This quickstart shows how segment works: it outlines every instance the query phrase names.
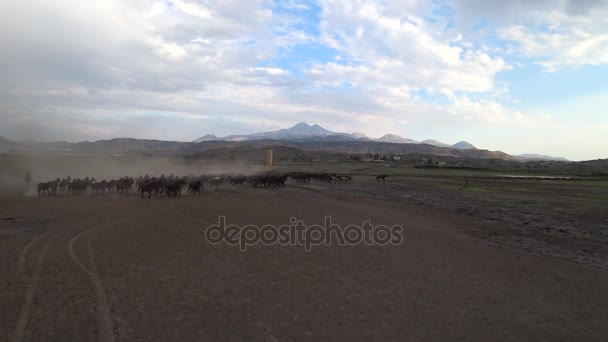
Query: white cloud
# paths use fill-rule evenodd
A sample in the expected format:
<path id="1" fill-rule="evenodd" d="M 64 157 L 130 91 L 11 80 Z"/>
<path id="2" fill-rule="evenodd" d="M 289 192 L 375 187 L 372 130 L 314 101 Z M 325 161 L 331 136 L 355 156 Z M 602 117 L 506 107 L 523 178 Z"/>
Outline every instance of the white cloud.
<path id="1" fill-rule="evenodd" d="M 511 68 L 499 57 L 491 57 L 483 51 L 469 49 L 460 44 L 455 44 L 454 40 L 462 40 L 462 36 L 456 35 L 450 37 L 443 34 L 440 28 L 427 23 L 420 17 L 395 10 L 395 2 L 321 0 L 323 8 L 321 19 L 321 38 L 324 43 L 337 49 L 342 57 L 352 63 L 330 63 L 314 65 L 310 73 L 317 76 L 317 81 L 329 84 L 346 83 L 357 86 L 389 89 L 395 87 L 399 88 L 406 86 L 411 89 L 430 89 L 445 92 L 461 91 L 488 92 L 494 90 L 494 77 L 497 73 Z M 412 5 L 419 3 L 413 0 Z"/>
<path id="2" fill-rule="evenodd" d="M 52 2 L 34 1 L 27 7 L 16 1 L 1 2 L 0 7 L 0 49 L 4 52 L 0 62 L 0 118 L 4 134 L 17 138 L 32 138 L 27 129 L 29 125 L 20 125 L 20 130 L 12 130 L 8 124 L 19 120 L 8 115 L 35 116 L 41 121 L 69 121 L 66 112 L 83 112 L 82 117 L 95 118 L 85 114 L 108 110 L 129 115 L 135 112 L 165 111 L 175 113 L 176 119 L 185 117 L 185 112 L 198 113 L 228 112 L 235 116 L 254 101 L 273 102 L 273 92 L 264 88 L 281 87 L 286 70 L 270 67 L 260 68 L 254 66 L 288 44 L 272 33 L 274 25 L 282 24 L 261 1 L 174 1 L 107 1 L 96 3 L 62 0 Z M 250 92 L 266 95 L 241 104 L 232 102 Z M 81 136 L 72 129 L 52 136 Z M 223 108 L 210 108 L 206 100 L 223 104 Z M 300 40 L 305 39 L 296 29 L 289 33 Z M 44 122 L 30 122 L 31 126 L 47 126 Z M 222 93 L 221 88 L 232 88 L 231 93 Z M 92 122 L 92 126 L 101 129 L 100 122 Z"/>
<path id="3" fill-rule="evenodd" d="M 94 120 L 101 113 L 116 113 L 140 122 L 143 128 L 150 124 L 137 113 L 173 113 L 176 123 L 200 115 L 216 122 L 215 133 L 222 134 L 222 125 L 234 128 L 233 122 L 254 125 L 264 122 L 278 127 L 300 121 L 303 114 L 312 121 L 340 128 L 348 117 L 350 124 L 343 129 L 381 134 L 385 129 L 403 122 L 432 123 L 467 121 L 493 122 L 502 118 L 507 110 L 491 100 L 473 101 L 453 95 L 455 91 L 487 92 L 494 90 L 493 75 L 509 68 L 501 59 L 451 42 L 459 36 L 444 37 L 420 18 L 433 8 L 416 1 L 359 2 L 323 2 L 321 41 L 328 42 L 334 37 L 343 62 L 352 64 L 320 63 L 303 68 L 306 79 L 293 78 L 288 70 L 270 65 L 261 67 L 256 64 L 276 54 L 278 50 L 317 40 L 309 34 L 293 28 L 298 20 L 276 16 L 264 2 L 244 1 L 104 2 L 99 8 L 75 1 L 59 0 L 50 8 L 43 2 L 36 2 L 28 9 L 16 3 L 4 4 L 1 32 L 15 32 L 15 36 L 0 42 L 6 50 L 15 53 L 14 59 L 0 68 L 11 76 L 0 82 L 0 99 L 5 113 L 28 113 L 30 119 L 14 118 L 9 121 L 23 129 L 37 125 L 41 130 L 48 129 L 47 137 L 51 138 L 68 136 L 83 138 L 82 131 L 99 139 L 110 133 L 124 134 L 124 130 L 103 128 L 103 120 Z M 411 93 L 418 89 L 449 95 L 452 106 L 431 105 L 413 98 Z M 82 119 L 78 127 L 52 123 L 73 120 L 79 113 Z M 167 133 L 151 125 L 145 133 L 148 138 Z M 334 91 L 326 87 L 338 87 L 347 83 L 357 88 L 349 92 Z M 22 26 L 35 19 L 45 23 L 44 29 Z M 23 72 L 14 73 L 14 65 L 24 66 Z"/>
<path id="4" fill-rule="evenodd" d="M 281 1 L 280 4 L 283 8 L 289 9 L 304 10 L 309 10 L 310 6 L 305 3 L 304 1 L 294 0 L 284 0 L 286 1 Z"/>
<path id="5" fill-rule="evenodd" d="M 582 65 L 608 65 L 608 1 L 602 0 L 585 1 L 575 0 L 504 1 L 494 0 L 454 0 L 460 30 L 470 30 L 475 24 L 484 23 L 482 33 L 491 36 L 495 33 L 499 38 L 515 44 L 510 50 L 519 57 L 532 58 L 548 72 L 554 72 L 564 67 Z"/>
<path id="6" fill-rule="evenodd" d="M 50 139 L 89 140 L 122 136 L 190 140 L 206 133 L 229 134 L 275 129 L 306 119 L 335 130 L 362 131 L 376 137 L 390 131 L 411 133 L 413 138 L 442 138 L 438 136 L 422 136 L 407 126 L 430 127 L 450 131 L 472 127 L 532 127 L 542 122 L 559 123 L 560 117 L 546 110 L 554 119 L 513 110 L 501 103 L 508 94 L 508 85 L 496 81 L 496 74 L 510 70 L 509 53 L 532 58 L 549 70 L 558 70 L 565 65 L 608 63 L 606 8 L 589 1 L 578 7 L 564 0 L 556 8 L 551 0 L 521 1 L 452 0 L 456 7 L 456 26 L 437 10 L 440 3 L 420 0 L 321 0 L 317 2 L 256 0 L 146 0 L 120 1 L 32 0 L 26 5 L 16 0 L 0 1 L 0 134 L 17 139 Z M 292 57 L 301 45 L 327 53 L 320 57 L 304 53 L 295 57 L 298 61 L 286 66 L 281 59 Z M 496 46 L 482 37 L 488 29 L 510 44 Z M 492 24 L 478 32 L 466 28 L 484 18 Z M 321 7 L 317 23 L 314 11 Z"/>

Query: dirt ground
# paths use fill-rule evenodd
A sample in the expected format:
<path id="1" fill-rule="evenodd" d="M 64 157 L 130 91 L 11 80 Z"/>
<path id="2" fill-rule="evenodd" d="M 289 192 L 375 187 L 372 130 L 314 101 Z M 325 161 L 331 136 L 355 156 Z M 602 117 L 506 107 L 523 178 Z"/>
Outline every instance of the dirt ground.
<path id="1" fill-rule="evenodd" d="M 422 174 L 408 175 L 399 174 L 389 176 L 385 183 L 377 183 L 371 176 L 357 176 L 351 184 L 344 185 L 302 186 L 322 192 L 337 192 L 353 198 L 373 198 L 395 203 L 427 209 L 430 216 L 439 212 L 461 217 L 466 217 L 478 222 L 487 223 L 480 227 L 473 225 L 458 227 L 468 234 L 499 244 L 534 253 L 561 259 L 608 271 L 608 182 L 512 180 L 497 180 L 484 178 L 485 174 L 469 180 L 468 186 L 463 177 L 451 174 L 432 175 Z"/>
<path id="2" fill-rule="evenodd" d="M 440 198 L 422 181 L 403 182 L 391 177 L 382 186 L 360 177 L 348 185 L 291 185 L 279 190 L 255 189 L 235 190 L 229 188 L 195 197 L 139 199 L 135 196 L 101 196 L 40 198 L 10 195 L 0 196 L 0 332 L 10 340 L 46 341 L 57 340 L 145 341 L 156 340 L 406 340 L 605 341 L 608 337 L 608 273 L 594 263 L 514 247 L 509 230 L 523 227 L 505 219 L 496 224 L 483 214 L 473 215 L 452 208 L 469 207 L 479 199 L 503 204 L 508 217 L 510 191 L 487 191 L 481 198 L 476 194 L 496 185 L 480 183 L 464 191 L 456 181 L 438 182 L 446 192 Z M 203 232 L 221 216 L 236 224 L 287 224 L 293 215 L 309 224 L 322 223 L 325 215 L 331 215 L 338 225 L 359 224 L 370 219 L 374 224 L 403 225 L 405 241 L 399 246 L 317 246 L 307 253 L 302 246 L 251 246 L 243 253 L 236 246 L 207 244 Z M 535 212 L 542 204 L 519 205 L 547 221 L 561 216 Z M 560 240 L 554 244 L 579 256 L 579 245 L 570 248 Z M 599 226 L 606 224 L 600 211 L 590 209 Z M 570 225 L 573 237 L 580 232 L 578 220 Z M 536 233 L 523 236 L 535 241 L 543 241 Z M 590 237 L 576 238 L 587 249 Z M 606 247 L 599 246 L 597 252 L 601 256 Z"/>

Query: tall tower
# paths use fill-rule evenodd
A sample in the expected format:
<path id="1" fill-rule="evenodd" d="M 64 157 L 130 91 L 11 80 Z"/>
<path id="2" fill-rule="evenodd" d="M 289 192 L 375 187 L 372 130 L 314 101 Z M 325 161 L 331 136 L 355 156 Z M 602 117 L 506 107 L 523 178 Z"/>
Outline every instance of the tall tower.
<path id="1" fill-rule="evenodd" d="M 267 149 L 269 150 L 266 150 L 266 156 L 264 168 L 265 171 L 270 171 L 274 170 L 273 161 L 273 152 L 271 149 Z"/>

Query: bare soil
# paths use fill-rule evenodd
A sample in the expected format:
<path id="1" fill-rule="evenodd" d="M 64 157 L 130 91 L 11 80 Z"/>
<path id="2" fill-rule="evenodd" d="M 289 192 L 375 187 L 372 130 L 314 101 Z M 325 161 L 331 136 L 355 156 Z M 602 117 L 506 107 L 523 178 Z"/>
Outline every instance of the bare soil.
<path id="1" fill-rule="evenodd" d="M 390 175 L 385 182 L 378 183 L 371 176 L 357 176 L 353 183 L 344 185 L 305 185 L 301 187 L 322 192 L 336 192 L 354 198 L 375 198 L 395 203 L 427 209 L 430 216 L 439 212 L 466 218 L 487 224 L 481 226 L 471 225 L 454 227 L 476 237 L 499 244 L 608 271 L 608 182 L 513 180 L 496 180 L 472 177 L 466 185 L 463 177 L 448 173 L 439 175 Z"/>
<path id="2" fill-rule="evenodd" d="M 541 202 L 548 198 L 570 205 L 572 212 L 587 210 L 589 219 L 576 217 L 570 224 L 572 246 L 559 239 L 553 244 L 537 232 L 528 233 L 510 205 L 521 200 L 520 193 L 488 190 L 482 197 L 476 195 L 493 184 L 478 184 L 464 190 L 454 179 L 437 182 L 389 178 L 384 185 L 359 175 L 350 185 L 290 185 L 283 189 L 222 189 L 195 197 L 139 199 L 135 196 L 101 196 L 41 198 L 7 195 L 0 198 L 0 335 L 12 340 L 44 341 L 59 340 L 143 341 L 156 340 L 478 340 L 533 340 L 600 341 L 608 339 L 608 273 L 601 267 L 606 245 L 593 247 L 592 237 L 578 236 L 583 222 L 593 222 L 601 228 L 605 224 L 603 212 L 592 203 L 563 200 L 555 193 L 534 196 Z M 361 224 L 367 219 L 376 224 L 403 225 L 405 242 L 397 246 L 317 246 L 307 253 L 302 246 L 250 246 L 245 253 L 233 246 L 208 244 L 203 238 L 206 227 L 217 222 L 221 214 L 234 224 L 287 224 L 293 215 L 309 224 L 322 223 L 325 215 L 331 215 L 338 225 Z M 514 230 L 536 245 L 570 252 L 566 257 L 517 247 L 513 240 Z M 518 208 L 532 211 L 531 216 L 564 224 L 562 215 L 539 210 L 544 205 L 520 203 Z M 599 259 L 575 259 L 584 248 L 595 248 Z M 489 221 L 484 211 L 488 206 L 498 210 L 499 223 Z M 484 208 L 468 215 L 468 208 Z"/>

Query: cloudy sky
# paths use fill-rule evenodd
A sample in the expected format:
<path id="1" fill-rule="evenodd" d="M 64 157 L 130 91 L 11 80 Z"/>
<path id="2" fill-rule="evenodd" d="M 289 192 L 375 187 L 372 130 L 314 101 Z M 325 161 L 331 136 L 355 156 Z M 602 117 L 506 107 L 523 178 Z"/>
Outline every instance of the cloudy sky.
<path id="1" fill-rule="evenodd" d="M 411 0 L 220 0 L 113 0 L 95 1 L 69 0 L 27 1 L 5 0 L 0 1 L 0 135 L 13 139 L 60 140 L 74 141 L 126 137 L 166 139 L 188 141 L 209 133 L 218 135 L 241 134 L 285 128 L 303 120 L 336 131 L 363 132 L 372 137 L 393 133 L 419 140 L 431 138 L 450 143 L 465 139 L 479 147 L 511 153 L 542 153 L 577 160 L 608 157 L 608 0 L 437 0 L 433 1 Z"/>

